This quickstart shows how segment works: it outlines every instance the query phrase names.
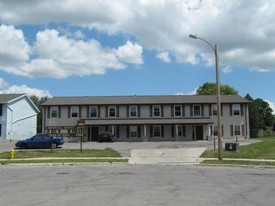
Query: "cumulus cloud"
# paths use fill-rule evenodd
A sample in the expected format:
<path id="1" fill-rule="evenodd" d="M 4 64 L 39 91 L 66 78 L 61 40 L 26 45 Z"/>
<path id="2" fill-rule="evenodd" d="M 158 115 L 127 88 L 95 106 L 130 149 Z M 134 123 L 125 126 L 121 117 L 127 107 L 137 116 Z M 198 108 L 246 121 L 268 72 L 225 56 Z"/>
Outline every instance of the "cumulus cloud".
<path id="1" fill-rule="evenodd" d="M 132 42 L 128 41 L 127 42 L 125 45 L 121 46 L 116 50 L 116 54 L 118 57 L 118 58 L 127 63 L 138 64 L 143 64 L 142 55 L 142 47 L 135 43 L 134 45 Z"/>
<path id="2" fill-rule="evenodd" d="M 44 97 L 52 97 L 52 96 L 48 90 L 42 90 L 34 88 L 27 87 L 26 85 L 21 85 L 19 86 L 15 85 L 11 85 L 13 86 L 9 86 L 7 89 L 0 91 L 0 93 L 4 94 L 17 93 L 25 93 L 29 96 L 33 96 L 32 95 L 39 97 L 39 98 Z"/>
<path id="3" fill-rule="evenodd" d="M 169 52 L 162 52 L 158 53 L 156 57 L 163 61 L 164 62 L 168 63 L 171 62 L 171 59 L 169 55 Z"/>
<path id="4" fill-rule="evenodd" d="M 93 39 L 86 41 L 73 39 L 66 36 L 61 36 L 57 30 L 45 30 L 37 33 L 35 42 L 31 52 L 35 53 L 37 57 L 25 62 L 22 62 L 22 65 L 15 67 L 3 67 L 2 70 L 14 74 L 29 77 L 42 77 L 65 78 L 74 75 L 81 76 L 95 74 L 104 74 L 107 69 L 113 69 L 118 70 L 126 68 L 128 64 L 134 64 L 139 65 L 143 63 L 142 56 L 142 47 L 136 43 L 133 43 L 129 41 L 124 45 L 117 48 L 106 48 L 101 46 L 100 42 Z"/>
<path id="5" fill-rule="evenodd" d="M 41 98 L 42 97 L 53 97 L 47 89 L 41 90 L 42 89 L 33 88 L 29 87 L 24 84 L 19 86 L 20 85 L 9 85 L 4 79 L 0 77 L 0 94 L 4 94 L 17 93 L 22 94 L 20 93 L 25 93 L 30 96 L 34 95 Z"/>
<path id="6" fill-rule="evenodd" d="M 15 26 L 0 25 L 0 67 L 6 67 L 12 65 L 19 65 L 28 60 L 29 58 L 30 47 L 26 41 L 25 41 L 23 32 L 21 30 L 15 29 Z"/>
<path id="7" fill-rule="evenodd" d="M 47 24 L 51 22 L 66 22 L 79 28 L 79 32 L 75 34 L 75 40 L 83 37 L 80 31 L 83 27 L 105 33 L 110 35 L 124 34 L 136 38 L 140 47 L 159 52 L 159 58 L 168 62 L 165 52 L 169 52 L 169 57 L 178 62 L 194 64 L 202 63 L 208 65 L 214 65 L 213 51 L 204 42 L 187 38 L 190 33 L 197 34 L 211 43 L 218 45 L 221 65 L 234 65 L 257 71 L 266 71 L 275 70 L 275 51 L 273 45 L 275 45 L 275 30 L 274 26 L 275 6 L 270 0 L 254 0 L 249 2 L 236 0 L 209 0 L 205 1 L 195 0 L 158 0 L 146 1 L 142 0 L 128 1 L 113 0 L 112 2 L 106 0 L 100 1 L 92 1 L 80 0 L 76 1 L 66 0 L 56 0 L 26 1 L 16 0 L 12 1 L 1 1 L 0 18 L 2 23 L 19 25 L 24 24 Z M 79 66 L 82 75 L 97 73 L 103 73 L 106 68 L 112 67 L 119 69 L 125 68 L 125 59 L 138 64 L 142 61 L 138 58 L 131 59 L 136 53 L 126 56 L 122 49 L 116 54 L 115 49 L 102 48 L 100 44 L 93 41 L 81 42 L 59 37 L 55 40 L 62 45 L 69 46 L 68 56 L 80 50 L 83 55 L 82 45 L 86 48 L 92 47 L 95 51 L 100 51 L 95 65 L 88 65 L 89 72 L 85 66 L 76 64 L 73 66 Z M 71 68 L 72 64 L 65 65 L 70 60 L 66 58 L 55 61 L 59 70 L 64 71 L 65 66 L 70 72 L 66 75 L 58 73 L 59 77 L 74 75 Z M 25 61 L 28 57 L 28 45 L 24 45 L 24 38 L 15 37 L 21 44 L 20 48 L 24 48 L 21 55 L 16 55 L 19 61 Z M 130 46 L 138 53 L 137 43 L 128 46 L 126 42 L 126 47 Z M 101 54 L 105 54 L 110 64 L 107 64 Z M 87 57 L 80 54 L 82 63 Z M 27 64 L 24 69 L 29 69 Z M 54 52 L 59 53 L 58 48 Z M 119 61 L 120 57 L 123 63 Z M 60 64 L 64 60 L 64 64 Z"/>

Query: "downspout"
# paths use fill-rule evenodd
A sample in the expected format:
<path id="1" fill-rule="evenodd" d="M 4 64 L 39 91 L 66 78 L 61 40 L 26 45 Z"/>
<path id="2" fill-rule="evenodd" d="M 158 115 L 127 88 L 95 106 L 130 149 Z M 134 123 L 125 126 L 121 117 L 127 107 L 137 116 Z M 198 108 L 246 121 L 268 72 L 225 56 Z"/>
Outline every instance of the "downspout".
<path id="1" fill-rule="evenodd" d="M 9 139 L 11 140 L 11 137 L 10 136 L 12 133 L 13 117 L 13 111 L 11 107 L 10 109 L 10 107 L 7 103 L 7 107 L 11 112 L 11 119 L 10 128 L 10 132 L 8 132 L 8 136 L 10 137 Z M 7 123 L 8 123 L 8 122 L 7 121 Z"/>

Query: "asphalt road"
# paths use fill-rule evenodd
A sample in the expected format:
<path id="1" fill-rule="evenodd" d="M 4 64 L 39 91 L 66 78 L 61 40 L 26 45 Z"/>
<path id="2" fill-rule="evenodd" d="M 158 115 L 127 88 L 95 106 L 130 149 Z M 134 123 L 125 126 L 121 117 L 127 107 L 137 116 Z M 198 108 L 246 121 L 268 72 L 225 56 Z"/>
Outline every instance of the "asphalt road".
<path id="1" fill-rule="evenodd" d="M 215 205 L 232 206 L 257 206 L 261 205 L 270 206 L 274 206 L 275 182 L 275 169 L 242 168 L 185 166 L 141 165 L 132 166 L 120 165 L 106 166 L 108 165 L 99 165 L 89 166 L 85 166 L 0 166 L 0 195 L 1 205 L 24 206 L 34 206 L 38 205 L 43 206 L 73 206 L 77 205 L 86 206 L 154 206 L 165 205 L 174 206 L 178 205 L 183 206 L 211 206 Z"/>

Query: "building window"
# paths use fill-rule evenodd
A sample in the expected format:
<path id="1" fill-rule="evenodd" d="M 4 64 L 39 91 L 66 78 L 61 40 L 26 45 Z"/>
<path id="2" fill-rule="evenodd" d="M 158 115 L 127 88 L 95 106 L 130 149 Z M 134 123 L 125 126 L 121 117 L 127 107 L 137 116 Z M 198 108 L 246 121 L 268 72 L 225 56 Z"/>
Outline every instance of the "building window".
<path id="1" fill-rule="evenodd" d="M 130 105 L 129 108 L 129 117 L 137 117 L 138 112 L 137 109 L 137 105 Z"/>
<path id="2" fill-rule="evenodd" d="M 3 112 L 3 104 L 0 104 L 0 116 L 4 115 L 2 114 Z"/>
<path id="3" fill-rule="evenodd" d="M 161 126 L 153 126 L 153 137 L 161 137 Z"/>
<path id="4" fill-rule="evenodd" d="M 217 114 L 217 105 L 215 104 L 213 104 L 211 108 L 212 114 L 212 116 L 216 116 Z"/>
<path id="5" fill-rule="evenodd" d="M 175 105 L 174 108 L 174 116 L 177 117 L 181 117 L 182 115 L 182 106 L 180 105 Z"/>
<path id="6" fill-rule="evenodd" d="M 201 105 L 193 105 L 193 116 L 201 116 Z"/>
<path id="7" fill-rule="evenodd" d="M 153 105 L 153 117 L 160 117 L 161 115 L 161 106 L 159 105 Z"/>
<path id="8" fill-rule="evenodd" d="M 78 106 L 72 106 L 71 109 L 71 117 L 78 117 L 79 111 L 79 110 Z"/>
<path id="9" fill-rule="evenodd" d="M 129 137 L 133 138 L 138 137 L 138 127 L 136 126 L 130 126 L 129 131 Z"/>
<path id="10" fill-rule="evenodd" d="M 109 106 L 108 109 L 108 117 L 116 117 L 116 106 Z"/>
<path id="11" fill-rule="evenodd" d="M 2 135 L 2 125 L 0 123 L 0 138 Z"/>
<path id="12" fill-rule="evenodd" d="M 240 135 L 241 135 L 241 126 L 239 125 L 234 125 L 234 134 L 235 136 Z"/>
<path id="13" fill-rule="evenodd" d="M 90 106 L 90 117 L 94 117 L 94 118 L 98 117 L 98 107 L 96 106 Z"/>
<path id="14" fill-rule="evenodd" d="M 57 118 L 58 116 L 58 107 L 54 106 L 49 108 L 51 109 L 50 110 L 51 118 Z"/>
<path id="15" fill-rule="evenodd" d="M 240 104 L 233 104 L 232 107 L 232 112 L 234 116 L 237 116 L 241 114 L 241 109 Z"/>

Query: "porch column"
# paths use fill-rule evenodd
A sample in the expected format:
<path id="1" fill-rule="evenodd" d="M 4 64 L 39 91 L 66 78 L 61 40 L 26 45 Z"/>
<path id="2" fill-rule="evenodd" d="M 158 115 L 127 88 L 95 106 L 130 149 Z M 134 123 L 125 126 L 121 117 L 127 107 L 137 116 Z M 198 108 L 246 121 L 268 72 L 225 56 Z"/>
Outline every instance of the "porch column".
<path id="1" fill-rule="evenodd" d="M 115 131 L 114 125 L 112 125 L 111 130 L 113 136 L 115 134 L 114 129 Z"/>
<path id="2" fill-rule="evenodd" d="M 144 128 L 143 132 L 144 130 L 143 137 L 143 141 L 148 141 L 147 132 L 147 125 L 144 125 L 143 128 Z"/>
<path id="3" fill-rule="evenodd" d="M 179 133 L 178 124 L 176 124 L 175 127 L 175 141 L 179 141 Z"/>

